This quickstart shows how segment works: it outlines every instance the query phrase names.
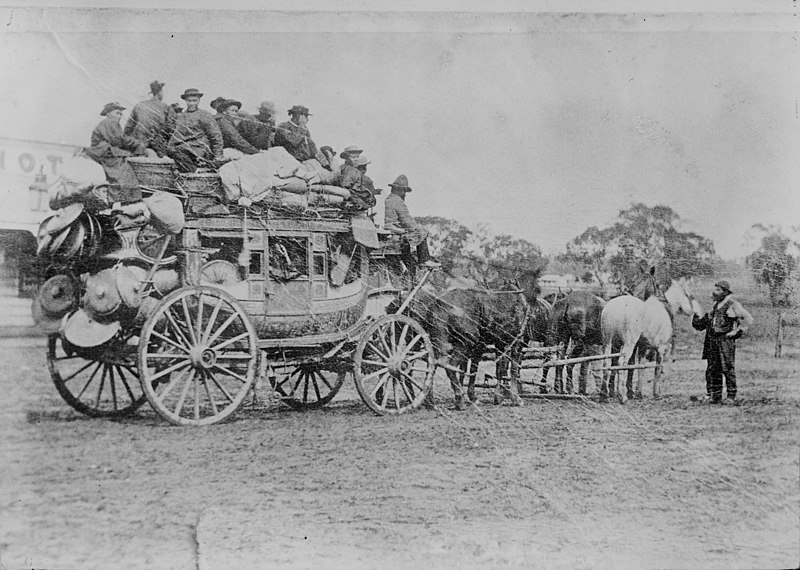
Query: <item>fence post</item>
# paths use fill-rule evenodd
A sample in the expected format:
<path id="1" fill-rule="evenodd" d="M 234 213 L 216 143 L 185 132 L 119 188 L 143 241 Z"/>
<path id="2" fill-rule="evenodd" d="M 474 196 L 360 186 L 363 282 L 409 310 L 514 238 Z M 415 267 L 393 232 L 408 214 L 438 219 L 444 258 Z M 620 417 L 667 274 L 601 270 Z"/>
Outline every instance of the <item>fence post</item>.
<path id="1" fill-rule="evenodd" d="M 776 336 L 774 358 L 782 358 L 783 331 L 783 323 L 784 325 L 783 312 L 778 310 L 777 323 Z"/>

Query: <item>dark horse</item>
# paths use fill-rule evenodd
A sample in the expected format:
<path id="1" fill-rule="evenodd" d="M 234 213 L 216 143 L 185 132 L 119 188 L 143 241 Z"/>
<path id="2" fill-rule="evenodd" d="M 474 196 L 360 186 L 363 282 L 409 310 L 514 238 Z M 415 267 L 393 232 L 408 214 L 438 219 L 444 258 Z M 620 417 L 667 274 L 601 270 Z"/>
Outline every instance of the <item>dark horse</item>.
<path id="1" fill-rule="evenodd" d="M 576 291 L 557 301 L 553 307 L 553 311 L 547 345 L 552 346 L 559 346 L 558 358 L 573 358 L 587 355 L 592 346 L 602 345 L 601 314 L 605 305 L 605 301 L 592 293 L 581 291 Z M 554 387 L 556 393 L 564 393 L 563 378 L 563 366 L 557 366 Z M 580 367 L 579 384 L 579 394 L 586 394 L 586 380 L 588 373 L 588 368 L 585 364 Z M 566 392 L 570 394 L 573 390 L 572 378 L 574 365 L 568 365 Z M 573 348 L 567 353 L 570 343 Z"/>
<path id="2" fill-rule="evenodd" d="M 463 374 L 469 374 L 468 399 L 475 402 L 475 371 L 488 345 L 494 345 L 496 356 L 496 376 L 499 383 L 506 379 L 510 380 L 510 395 L 513 403 L 520 405 L 518 382 L 522 349 L 527 342 L 531 328 L 529 324 L 538 289 L 536 282 L 540 270 L 516 272 L 515 278 L 499 275 L 484 288 L 464 288 L 447 290 L 437 296 L 428 299 L 419 315 L 430 335 L 437 357 L 437 363 L 444 366 L 454 392 L 455 408 L 461 410 L 464 406 L 462 388 Z"/>

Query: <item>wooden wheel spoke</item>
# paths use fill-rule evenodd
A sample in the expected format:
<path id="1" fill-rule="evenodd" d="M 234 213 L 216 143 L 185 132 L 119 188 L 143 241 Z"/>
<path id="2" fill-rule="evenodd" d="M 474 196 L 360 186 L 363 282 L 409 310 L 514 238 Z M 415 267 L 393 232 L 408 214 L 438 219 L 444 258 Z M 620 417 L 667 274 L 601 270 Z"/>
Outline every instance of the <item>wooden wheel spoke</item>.
<path id="1" fill-rule="evenodd" d="M 398 338 L 398 345 L 397 343 L 398 350 L 403 350 L 406 346 L 405 338 L 407 334 L 410 327 L 409 323 L 405 323 L 401 332 Z"/>
<path id="2" fill-rule="evenodd" d="M 247 383 L 248 379 L 246 377 L 239 374 L 228 368 L 221 366 L 218 364 L 214 364 L 213 368 L 220 372 L 231 376 L 239 380 L 243 383 Z"/>
<path id="3" fill-rule="evenodd" d="M 378 330 L 379 334 L 379 338 L 382 345 L 386 352 L 386 355 L 390 355 L 394 354 L 394 352 L 389 346 L 386 341 L 385 335 L 383 333 L 384 329 L 385 331 L 385 326 Z"/>
<path id="4" fill-rule="evenodd" d="M 185 375 L 191 372 L 191 369 L 188 369 L 180 374 L 170 379 L 168 383 L 161 393 L 158 395 L 158 399 L 162 401 L 166 399 L 169 394 L 176 385 L 180 384 Z"/>
<path id="5" fill-rule="evenodd" d="M 206 371 L 201 372 L 201 376 L 205 389 L 208 398 L 212 409 L 213 415 L 217 415 L 219 412 L 216 402 L 211 392 L 210 385 L 209 387 Z"/>
<path id="6" fill-rule="evenodd" d="M 424 337 L 420 336 L 422 335 L 416 334 L 412 341 L 406 345 L 405 349 L 407 353 L 408 352 Z"/>
<path id="7" fill-rule="evenodd" d="M 188 339 L 183 331 L 179 326 L 175 320 L 172 313 L 172 307 L 168 307 L 164 314 L 168 322 L 172 328 L 177 337 L 183 342 L 186 347 L 189 347 L 193 345 Z"/>
<path id="8" fill-rule="evenodd" d="M 388 367 L 384 367 L 380 369 L 363 376 L 362 381 L 365 382 L 370 380 L 378 376 L 383 374 L 388 373 L 389 370 Z"/>
<path id="9" fill-rule="evenodd" d="M 239 316 L 238 313 L 234 312 L 224 322 L 214 333 L 207 341 L 207 345 L 211 345 Z"/>
<path id="10" fill-rule="evenodd" d="M 194 334 L 194 337 L 198 343 L 202 338 L 202 325 L 203 309 L 204 303 L 202 290 L 198 297 L 198 304 L 196 326 L 196 330 Z"/>
<path id="11" fill-rule="evenodd" d="M 234 354 L 231 353 L 218 355 L 216 357 L 217 360 L 251 360 L 253 356 L 245 354 Z"/>
<path id="12" fill-rule="evenodd" d="M 249 332 L 244 332 L 219 344 L 209 347 L 213 350 L 220 350 L 225 347 L 233 343 L 245 338 L 249 336 Z"/>
<path id="13" fill-rule="evenodd" d="M 230 394 L 218 381 L 212 372 L 206 369 L 205 373 L 212 381 L 216 386 L 225 396 L 230 403 L 234 402 L 234 398 Z"/>
<path id="14" fill-rule="evenodd" d="M 385 396 L 386 389 L 384 389 L 386 385 L 387 381 L 390 376 L 388 371 L 381 376 L 376 384 L 373 388 L 370 393 L 370 397 L 374 400 L 379 390 L 383 390 Z"/>
<path id="15" fill-rule="evenodd" d="M 421 392 L 423 391 L 423 387 L 417 383 L 416 379 L 415 379 L 410 375 L 406 372 L 401 372 L 401 373 L 406 379 L 406 380 L 419 390 Z"/>
<path id="16" fill-rule="evenodd" d="M 188 353 L 189 350 L 187 346 L 181 345 L 176 342 L 172 339 L 169 338 L 154 330 L 152 333 L 153 336 L 160 339 L 174 347 L 186 353 Z"/>
<path id="17" fill-rule="evenodd" d="M 128 382 L 123 373 L 123 367 L 117 365 L 116 367 L 121 381 L 125 388 L 130 398 L 131 402 L 136 402 L 137 398 L 135 397 L 131 388 Z"/>
<path id="18" fill-rule="evenodd" d="M 189 389 L 194 382 L 195 374 L 193 370 L 190 370 L 182 392 L 177 403 L 175 408 L 173 411 L 174 415 L 180 416 L 185 400 L 188 394 Z"/>
<path id="19" fill-rule="evenodd" d="M 395 379 L 392 384 L 393 395 L 394 399 L 395 405 L 396 410 L 400 411 L 400 402 L 398 397 L 397 396 L 397 387 L 398 381 Z"/>
<path id="20" fill-rule="evenodd" d="M 367 343 L 367 346 L 373 350 L 376 354 L 385 360 L 389 360 L 389 355 L 390 354 L 382 352 L 377 346 L 375 346 L 371 341 Z"/>
<path id="21" fill-rule="evenodd" d="M 105 381 L 107 373 L 107 369 L 105 365 L 102 367 L 103 371 L 100 377 L 100 385 L 96 395 L 94 408 L 97 409 L 100 407 L 100 400 L 104 386 L 105 386 Z"/>
<path id="22" fill-rule="evenodd" d="M 53 361 L 58 362 L 77 359 L 82 358 L 80 355 L 76 354 L 71 354 L 73 355 L 66 355 L 58 357 L 53 358 Z"/>
<path id="23" fill-rule="evenodd" d="M 96 364 L 95 370 L 93 370 L 84 386 L 75 398 L 79 400 L 93 380 L 95 376 L 100 369 L 103 364 L 98 362 L 97 363 L 93 362 L 90 364 Z"/>
<path id="24" fill-rule="evenodd" d="M 79 374 L 84 371 L 90 367 L 94 364 L 99 364 L 95 361 L 89 361 L 79 369 L 68 376 L 61 379 L 65 383 L 74 378 Z"/>
<path id="25" fill-rule="evenodd" d="M 111 389 L 113 406 L 115 410 L 118 409 L 118 405 L 116 389 L 116 382 L 114 374 L 114 369 L 113 365 L 106 365 L 108 369 L 109 376 L 109 380 Z"/>
<path id="26" fill-rule="evenodd" d="M 169 374 L 181 368 L 189 366 L 188 360 L 186 361 L 179 362 L 149 377 L 150 381 L 156 380 L 164 375 Z"/>
<path id="27" fill-rule="evenodd" d="M 304 384 L 303 397 L 303 402 L 308 402 L 308 395 L 309 385 L 311 381 L 311 376 L 309 372 L 305 370 L 304 375 L 305 380 Z"/>
<path id="28" fill-rule="evenodd" d="M 426 350 L 425 350 L 418 352 L 414 353 L 410 353 L 406 355 L 406 360 L 413 361 L 415 361 L 428 356 L 429 352 Z"/>
<path id="29" fill-rule="evenodd" d="M 223 298 L 218 298 L 217 302 L 212 312 L 205 330 L 202 336 L 202 340 L 205 341 L 207 340 L 210 334 L 217 317 L 220 309 L 223 302 Z"/>
<path id="30" fill-rule="evenodd" d="M 380 361 L 362 359 L 362 365 L 376 366 L 385 367 L 386 365 L 386 361 Z"/>
<path id="31" fill-rule="evenodd" d="M 316 374 L 322 381 L 327 387 L 329 391 L 333 390 L 333 388 L 326 378 L 324 373 L 320 371 L 316 371 Z"/>
<path id="32" fill-rule="evenodd" d="M 189 354 L 179 354 L 163 352 L 158 352 L 156 353 L 146 353 L 146 357 L 149 359 L 154 359 L 177 360 L 189 360 Z"/>
<path id="33" fill-rule="evenodd" d="M 193 379 L 194 391 L 194 408 L 193 406 L 195 420 L 200 420 L 200 381 L 198 381 L 198 375 L 202 381 L 203 374 L 201 369 L 195 372 Z"/>
<path id="34" fill-rule="evenodd" d="M 195 325 L 192 320 L 186 301 L 186 297 L 181 297 L 181 304 L 183 311 L 184 317 L 186 321 L 186 330 L 188 330 L 190 338 L 194 346 L 198 343 L 198 339 L 195 333 Z"/>

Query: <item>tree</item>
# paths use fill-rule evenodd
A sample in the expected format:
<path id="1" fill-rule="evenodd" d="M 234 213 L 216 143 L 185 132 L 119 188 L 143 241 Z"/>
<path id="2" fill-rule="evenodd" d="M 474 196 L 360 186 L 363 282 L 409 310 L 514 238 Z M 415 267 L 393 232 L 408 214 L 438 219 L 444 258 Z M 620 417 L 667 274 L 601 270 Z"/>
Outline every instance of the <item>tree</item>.
<path id="1" fill-rule="evenodd" d="M 612 276 L 611 281 L 622 289 L 630 289 L 638 277 L 638 261 L 643 260 L 658 267 L 657 276 L 663 281 L 696 275 L 712 274 L 712 262 L 716 256 L 712 241 L 693 232 L 683 232 L 679 231 L 680 217 L 672 208 L 662 205 L 649 207 L 641 203 L 635 203 L 630 208 L 620 211 L 616 223 L 606 228 L 590 227 L 567 244 L 563 260 L 580 262 L 600 280 L 600 272 L 609 271 Z"/>
<path id="2" fill-rule="evenodd" d="M 757 282 L 766 285 L 769 289 L 770 299 L 774 307 L 791 306 L 790 297 L 792 292 L 790 287 L 791 275 L 798 265 L 798 259 L 791 254 L 790 249 L 799 247 L 799 244 L 783 234 L 780 227 L 757 225 L 751 226 L 751 230 L 765 234 L 761 239 L 760 247 L 747 258 L 748 267 L 754 272 Z"/>
<path id="3" fill-rule="evenodd" d="M 480 249 L 484 257 L 489 264 L 519 271 L 540 271 L 546 266 L 547 261 L 542 255 L 540 248 L 527 240 L 505 234 L 492 237 L 483 237 L 480 244 Z"/>
<path id="4" fill-rule="evenodd" d="M 415 217 L 417 222 L 428 230 L 428 243 L 431 254 L 439 260 L 445 271 L 450 272 L 458 259 L 464 257 L 467 253 L 467 248 L 474 237 L 472 231 L 457 221 L 435 216 Z"/>

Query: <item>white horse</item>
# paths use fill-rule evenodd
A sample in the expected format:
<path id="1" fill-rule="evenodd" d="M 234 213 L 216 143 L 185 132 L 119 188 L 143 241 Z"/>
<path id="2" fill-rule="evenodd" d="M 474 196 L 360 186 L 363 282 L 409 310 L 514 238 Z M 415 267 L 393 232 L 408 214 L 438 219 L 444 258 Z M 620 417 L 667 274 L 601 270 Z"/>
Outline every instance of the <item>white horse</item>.
<path id="1" fill-rule="evenodd" d="M 636 353 L 638 363 L 648 360 L 656 363 L 653 387 L 653 397 L 657 399 L 660 395 L 659 384 L 663 370 L 663 361 L 669 358 L 674 346 L 674 316 L 681 313 L 691 317 L 697 303 L 688 290 L 687 282 L 684 277 L 679 280 L 673 280 L 670 286 L 664 293 L 666 303 L 655 296 L 648 297 L 644 304 L 644 313 L 642 321 L 642 330 Z M 642 397 L 642 369 L 637 372 L 637 384 L 635 395 L 638 399 Z"/>
<path id="2" fill-rule="evenodd" d="M 601 332 L 603 341 L 604 353 L 607 357 L 614 353 L 622 353 L 622 357 L 611 359 L 610 364 L 615 367 L 618 362 L 632 364 L 635 349 L 642 334 L 645 311 L 645 302 L 638 298 L 630 295 L 624 295 L 609 300 L 601 312 Z M 604 370 L 602 376 L 602 384 L 600 388 L 600 398 L 605 399 L 609 394 L 609 381 L 614 381 L 614 392 L 621 403 L 627 402 L 627 389 L 620 380 L 615 381 L 616 371 Z"/>

